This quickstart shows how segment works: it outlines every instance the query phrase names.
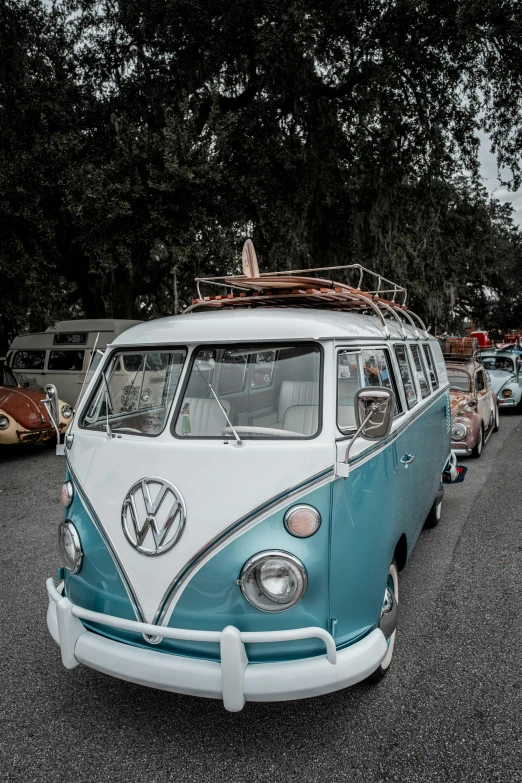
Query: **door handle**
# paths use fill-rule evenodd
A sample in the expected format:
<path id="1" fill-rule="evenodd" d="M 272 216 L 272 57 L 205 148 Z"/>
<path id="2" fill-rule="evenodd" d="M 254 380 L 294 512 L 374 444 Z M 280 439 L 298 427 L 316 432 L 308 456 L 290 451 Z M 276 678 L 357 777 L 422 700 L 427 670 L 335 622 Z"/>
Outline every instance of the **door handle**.
<path id="1" fill-rule="evenodd" d="M 401 458 L 400 462 L 407 468 L 409 464 L 411 464 L 414 460 L 415 459 L 414 455 L 408 454 L 406 454 Z"/>

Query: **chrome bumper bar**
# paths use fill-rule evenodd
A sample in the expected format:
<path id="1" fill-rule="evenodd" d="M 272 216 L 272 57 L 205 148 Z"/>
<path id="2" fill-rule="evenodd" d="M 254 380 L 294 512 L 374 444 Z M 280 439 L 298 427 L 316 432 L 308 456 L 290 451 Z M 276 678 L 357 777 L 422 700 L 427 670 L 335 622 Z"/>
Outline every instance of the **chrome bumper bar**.
<path id="1" fill-rule="evenodd" d="M 357 643 L 338 652 L 333 637 L 326 631 L 318 627 L 262 632 L 242 632 L 233 626 L 228 626 L 221 631 L 203 631 L 161 627 L 161 638 L 220 643 L 220 662 L 186 657 L 142 648 L 109 639 L 91 632 L 82 624 L 83 620 L 137 633 L 158 636 L 158 626 L 129 620 L 84 609 L 74 604 L 58 590 L 51 578 L 46 583 L 49 600 L 47 623 L 51 634 L 60 647 L 63 665 L 70 670 L 81 663 L 99 671 L 139 684 L 180 693 L 222 699 L 226 710 L 239 712 L 247 701 L 276 701 L 320 695 L 352 685 L 368 676 L 377 668 L 387 651 L 387 645 L 382 631 L 376 629 Z M 290 641 L 318 637 L 325 643 L 326 655 L 275 663 L 257 664 L 249 663 L 244 644 Z"/>

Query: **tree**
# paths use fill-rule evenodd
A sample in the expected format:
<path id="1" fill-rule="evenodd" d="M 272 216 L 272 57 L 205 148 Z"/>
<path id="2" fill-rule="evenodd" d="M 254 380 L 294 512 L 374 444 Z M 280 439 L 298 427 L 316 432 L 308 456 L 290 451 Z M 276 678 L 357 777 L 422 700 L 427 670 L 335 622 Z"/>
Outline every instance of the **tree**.
<path id="1" fill-rule="evenodd" d="M 8 196 L 0 206 L 1 218 L 11 226 L 18 202 L 35 203 L 23 230 L 12 226 L 17 243 L 22 241 L 31 275 L 39 257 L 65 309 L 75 306 L 88 315 L 155 317 L 190 302 L 194 274 L 236 270 L 241 240 L 251 234 L 265 269 L 360 262 L 409 286 L 413 305 L 427 321 L 441 328 L 462 308 L 482 312 L 480 303 L 492 286 L 492 267 L 499 270 L 506 258 L 518 269 L 519 234 L 485 195 L 477 175 L 477 129 L 481 124 L 491 135 L 500 162 L 516 186 L 520 174 L 519 143 L 521 76 L 517 52 L 522 38 L 521 13 L 515 0 L 433 2 L 429 0 L 332 0 L 327 4 L 311 0 L 204 0 L 60 0 L 55 7 L 10 0 L 11 16 L 29 26 L 34 55 L 24 56 L 24 45 L 6 54 L 10 63 L 20 59 L 33 87 L 9 77 L 0 109 L 1 137 L 10 139 Z M 17 313 L 34 309 L 45 280 L 26 302 L 15 293 Z M 0 249 L 0 270 L 13 261 L 18 248 Z M 495 296 L 512 300 L 498 271 Z M 37 173 L 35 194 L 30 194 L 28 171 Z M 23 97 L 13 118 L 7 101 Z M 30 139 L 19 131 L 30 116 Z"/>

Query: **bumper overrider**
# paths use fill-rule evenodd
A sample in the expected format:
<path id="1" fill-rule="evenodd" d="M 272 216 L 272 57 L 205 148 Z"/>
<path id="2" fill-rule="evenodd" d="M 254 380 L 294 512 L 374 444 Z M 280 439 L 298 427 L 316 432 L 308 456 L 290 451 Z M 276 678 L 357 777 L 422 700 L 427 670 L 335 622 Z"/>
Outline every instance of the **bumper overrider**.
<path id="1" fill-rule="evenodd" d="M 80 663 L 106 674 L 134 683 L 182 694 L 222 699 L 225 709 L 234 712 L 242 710 L 246 701 L 282 701 L 318 696 L 348 687 L 366 678 L 379 666 L 387 651 L 387 643 L 383 633 L 378 627 L 362 639 L 346 648 L 337 651 L 333 637 L 321 627 L 311 627 L 279 631 L 257 632 L 242 632 L 232 625 L 220 631 L 201 631 L 166 627 L 161 629 L 162 637 L 171 639 L 220 643 L 220 662 L 180 656 L 141 648 L 104 637 L 87 629 L 81 621 L 93 622 L 128 631 L 158 636 L 157 626 L 90 611 L 73 604 L 63 593 L 63 583 L 57 589 L 52 578 L 46 582 L 49 599 L 47 622 L 50 633 L 60 647 L 63 665 L 70 670 Z M 317 637 L 325 642 L 326 654 L 308 658 L 272 663 L 249 663 L 244 643 L 282 642 Z"/>

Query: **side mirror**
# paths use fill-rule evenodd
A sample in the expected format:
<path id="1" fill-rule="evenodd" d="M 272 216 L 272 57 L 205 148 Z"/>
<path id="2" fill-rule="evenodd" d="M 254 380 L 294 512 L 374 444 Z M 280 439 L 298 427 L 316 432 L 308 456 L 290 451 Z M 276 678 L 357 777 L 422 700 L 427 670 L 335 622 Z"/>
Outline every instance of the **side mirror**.
<path id="1" fill-rule="evenodd" d="M 52 383 L 45 386 L 46 397 L 42 401 L 48 412 L 50 420 L 56 432 L 57 443 L 56 448 L 56 454 L 62 457 L 65 453 L 65 445 L 60 443 L 59 418 L 59 405 L 57 389 Z"/>
<path id="2" fill-rule="evenodd" d="M 395 395 L 390 389 L 378 386 L 369 388 L 363 388 L 357 391 L 354 398 L 354 406 L 355 420 L 357 429 L 347 446 L 344 461 L 336 463 L 336 475 L 347 478 L 349 474 L 349 454 L 352 446 L 359 435 L 371 441 L 378 441 L 388 436 L 391 430 L 393 419 L 393 413 L 395 409 Z"/>
<path id="3" fill-rule="evenodd" d="M 380 440 L 388 436 L 392 426 L 395 397 L 392 391 L 384 387 L 373 387 L 371 388 L 363 388 L 356 392 L 354 400 L 354 409 L 357 432 L 353 439 L 359 435 L 369 440 Z"/>

